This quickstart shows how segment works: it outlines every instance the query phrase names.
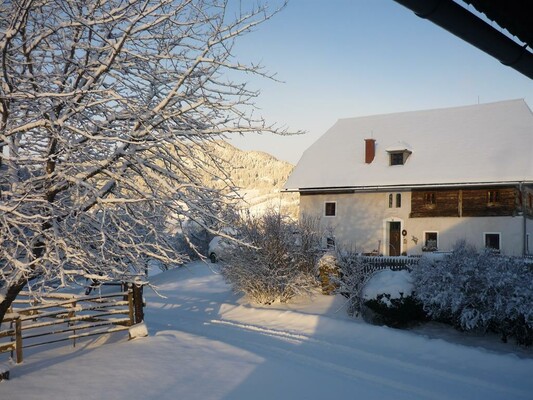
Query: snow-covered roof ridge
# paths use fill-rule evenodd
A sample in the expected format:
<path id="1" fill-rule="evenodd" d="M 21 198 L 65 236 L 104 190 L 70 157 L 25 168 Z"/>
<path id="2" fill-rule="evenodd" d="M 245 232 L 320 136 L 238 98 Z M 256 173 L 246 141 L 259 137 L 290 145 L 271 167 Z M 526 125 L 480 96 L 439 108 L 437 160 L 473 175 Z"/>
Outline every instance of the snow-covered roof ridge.
<path id="1" fill-rule="evenodd" d="M 516 182 L 533 182 L 533 114 L 523 98 L 484 104 L 340 119 L 321 137 L 306 150 L 285 185 L 285 189 L 356 188 L 370 187 L 472 184 Z M 390 153 L 394 151 L 407 151 L 411 153 L 403 165 L 390 165 Z M 365 139 L 375 139 L 375 156 L 371 163 L 365 163 Z"/>

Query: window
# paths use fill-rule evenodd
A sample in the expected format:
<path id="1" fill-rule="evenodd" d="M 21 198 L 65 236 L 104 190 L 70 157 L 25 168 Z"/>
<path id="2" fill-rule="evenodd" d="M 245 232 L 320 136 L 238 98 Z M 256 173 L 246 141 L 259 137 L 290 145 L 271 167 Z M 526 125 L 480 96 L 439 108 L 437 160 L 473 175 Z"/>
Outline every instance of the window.
<path id="1" fill-rule="evenodd" d="M 424 201 L 425 205 L 432 206 L 434 206 L 436 203 L 435 193 L 433 192 L 426 192 L 428 193 L 424 193 Z"/>
<path id="2" fill-rule="evenodd" d="M 326 240 L 326 248 L 329 249 L 335 249 L 335 239 L 332 237 L 327 237 Z"/>
<path id="3" fill-rule="evenodd" d="M 326 202 L 325 205 L 325 216 L 336 216 L 336 202 Z"/>
<path id="4" fill-rule="evenodd" d="M 396 195 L 396 208 L 401 208 L 401 195 L 402 194 L 398 193 Z"/>
<path id="5" fill-rule="evenodd" d="M 528 194 L 528 207 L 531 209 L 533 209 L 533 196 L 532 194 Z"/>
<path id="6" fill-rule="evenodd" d="M 402 152 L 391 152 L 390 155 L 390 165 L 403 165 L 404 163 L 404 153 Z"/>
<path id="7" fill-rule="evenodd" d="M 485 247 L 492 250 L 497 253 L 499 253 L 501 248 L 501 242 L 500 238 L 501 234 L 499 233 L 484 233 L 484 237 Z"/>
<path id="8" fill-rule="evenodd" d="M 499 191 L 495 190 L 489 190 L 491 191 L 487 191 L 487 202 L 489 205 L 493 205 L 497 203 L 499 203 L 500 200 Z"/>
<path id="9" fill-rule="evenodd" d="M 422 248 L 422 251 L 429 252 L 438 250 L 438 232 L 425 232 L 424 235 L 424 244 Z"/>
<path id="10" fill-rule="evenodd" d="M 389 194 L 388 197 L 388 206 L 389 208 L 393 208 L 394 204 L 393 205 L 394 198 L 395 200 L 395 207 L 397 208 L 401 208 L 401 195 L 400 193 L 396 193 L 394 197 L 394 194 Z"/>
<path id="11" fill-rule="evenodd" d="M 530 234 L 528 233 L 526 234 L 525 249 L 525 254 L 528 255 L 530 254 Z"/>

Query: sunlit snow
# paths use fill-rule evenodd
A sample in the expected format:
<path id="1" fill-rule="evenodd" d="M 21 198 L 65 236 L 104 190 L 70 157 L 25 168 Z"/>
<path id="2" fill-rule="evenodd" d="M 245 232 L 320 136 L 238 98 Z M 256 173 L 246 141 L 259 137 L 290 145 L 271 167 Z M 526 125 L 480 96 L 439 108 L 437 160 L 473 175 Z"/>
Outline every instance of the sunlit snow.
<path id="1" fill-rule="evenodd" d="M 495 338 L 483 338 L 462 334 L 437 324 L 406 331 L 370 325 L 346 315 L 343 297 L 317 295 L 313 300 L 299 299 L 289 304 L 275 304 L 271 306 L 253 306 L 231 291 L 211 265 L 198 262 L 187 267 L 158 274 L 151 279 L 164 297 L 159 297 L 152 291 L 146 290 L 146 322 L 150 336 L 129 341 L 123 333 L 78 342 L 75 348 L 68 344 L 57 344 L 47 348 L 27 349 L 23 365 L 11 366 L 11 380 L 0 382 L 0 399 L 158 399 L 374 399 L 533 399 L 533 351 L 502 343 Z"/>

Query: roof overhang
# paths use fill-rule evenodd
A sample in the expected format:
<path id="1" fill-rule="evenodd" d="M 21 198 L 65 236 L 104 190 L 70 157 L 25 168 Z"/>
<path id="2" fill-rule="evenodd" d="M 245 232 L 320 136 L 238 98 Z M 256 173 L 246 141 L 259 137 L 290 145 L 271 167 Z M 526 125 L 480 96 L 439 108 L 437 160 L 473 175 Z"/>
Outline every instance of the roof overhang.
<path id="1" fill-rule="evenodd" d="M 480 18 L 476 15 L 452 0 L 394 0 L 398 3 L 410 9 L 418 16 L 429 20 L 499 60 L 503 64 L 513 68 L 533 80 L 533 54 L 528 48 L 533 48 L 533 34 L 531 28 L 533 24 L 533 4 L 527 1 L 511 0 L 502 1 L 498 0 L 464 0 L 465 5 L 471 5 L 510 33 L 525 44 L 521 45 Z"/>
<path id="2" fill-rule="evenodd" d="M 496 181 L 494 182 L 477 182 L 455 183 L 414 184 L 396 185 L 357 186 L 333 187 L 317 187 L 293 189 L 285 189 L 281 192 L 298 192 L 301 194 L 321 194 L 319 193 L 340 194 L 366 192 L 380 192 L 401 191 L 405 191 L 425 189 L 431 190 L 443 189 L 460 188 L 464 189 L 471 188 L 496 187 L 507 187 L 514 186 L 519 187 L 523 185 L 532 185 L 533 181 Z"/>

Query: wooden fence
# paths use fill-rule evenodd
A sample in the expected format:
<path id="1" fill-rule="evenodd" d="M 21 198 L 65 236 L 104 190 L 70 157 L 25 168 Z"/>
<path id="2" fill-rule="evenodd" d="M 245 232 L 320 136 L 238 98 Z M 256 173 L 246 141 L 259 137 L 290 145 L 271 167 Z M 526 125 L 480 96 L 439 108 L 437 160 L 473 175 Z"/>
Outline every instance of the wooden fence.
<path id="1" fill-rule="evenodd" d="M 92 336 L 128 330 L 130 326 L 143 321 L 142 287 L 134 284 L 120 286 L 116 292 L 89 296 L 53 293 L 41 297 L 39 301 L 33 300 L 29 292 L 21 292 L 13 306 L 5 316 L 2 325 L 9 325 L 8 329 L 0 330 L 0 352 L 11 352 L 17 363 L 23 362 L 23 349 L 63 341 L 72 340 L 74 347 L 77 339 Z"/>
<path id="2" fill-rule="evenodd" d="M 397 270 L 411 269 L 411 267 L 418 264 L 420 260 L 420 256 L 361 256 L 361 260 L 363 263 L 363 268 L 365 273 L 371 273 L 376 272 L 380 270 L 386 269 Z"/>

